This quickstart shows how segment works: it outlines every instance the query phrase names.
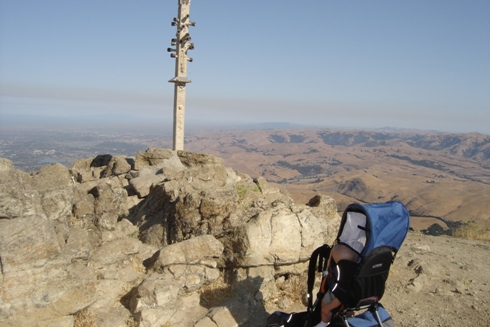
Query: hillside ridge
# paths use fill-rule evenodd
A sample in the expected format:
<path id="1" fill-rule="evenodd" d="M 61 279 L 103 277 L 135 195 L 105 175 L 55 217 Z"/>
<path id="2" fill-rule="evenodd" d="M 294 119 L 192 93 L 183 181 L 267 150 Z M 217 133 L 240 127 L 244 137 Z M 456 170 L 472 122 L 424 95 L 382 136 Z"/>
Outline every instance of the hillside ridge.
<path id="1" fill-rule="evenodd" d="M 340 210 L 352 201 L 369 202 L 396 199 L 405 203 L 414 217 L 438 218 L 421 224 L 420 229 L 428 228 L 432 223 L 440 223 L 442 219 L 453 222 L 473 220 L 488 220 L 490 209 L 488 198 L 490 194 L 490 136 L 477 133 L 458 134 L 417 131 L 392 132 L 357 130 L 303 129 L 262 129 L 258 130 L 217 130 L 203 131 L 187 137 L 186 147 L 192 151 L 205 152 L 222 157 L 226 163 L 254 176 L 263 176 L 270 182 L 288 191 L 298 203 L 303 203 L 317 192 L 328 194 L 336 200 Z"/>

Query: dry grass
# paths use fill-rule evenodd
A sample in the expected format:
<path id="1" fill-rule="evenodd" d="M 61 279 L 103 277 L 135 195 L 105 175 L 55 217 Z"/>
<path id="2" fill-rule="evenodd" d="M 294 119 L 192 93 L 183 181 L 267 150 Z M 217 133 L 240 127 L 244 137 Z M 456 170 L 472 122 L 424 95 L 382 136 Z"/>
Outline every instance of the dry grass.
<path id="1" fill-rule="evenodd" d="M 232 298 L 235 294 L 235 292 L 229 284 L 225 282 L 223 275 L 221 275 L 217 280 L 212 283 L 201 288 L 199 292 L 201 299 L 201 304 L 206 307 L 211 307 L 230 298 Z"/>
<path id="2" fill-rule="evenodd" d="M 288 275 L 284 282 L 279 285 L 279 288 L 281 292 L 281 297 L 288 297 L 291 301 L 306 304 L 307 294 L 307 274 L 306 272 L 300 275 Z"/>
<path id="3" fill-rule="evenodd" d="M 136 327 L 138 326 L 138 322 L 132 317 L 130 317 L 130 319 L 126 321 L 126 327 Z"/>
<path id="4" fill-rule="evenodd" d="M 453 236 L 467 239 L 485 241 L 490 242 L 490 220 L 481 220 L 477 221 L 470 221 L 463 224 L 458 228 L 454 230 Z"/>
<path id="5" fill-rule="evenodd" d="M 96 327 L 98 326 L 95 315 L 93 314 L 89 308 L 86 308 L 74 314 L 74 327 Z"/>

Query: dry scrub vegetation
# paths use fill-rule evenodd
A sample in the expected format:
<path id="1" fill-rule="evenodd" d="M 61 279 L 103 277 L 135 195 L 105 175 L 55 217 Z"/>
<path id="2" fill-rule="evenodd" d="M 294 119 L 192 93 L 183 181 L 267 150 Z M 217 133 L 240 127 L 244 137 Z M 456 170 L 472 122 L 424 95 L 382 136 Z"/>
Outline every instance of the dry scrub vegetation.
<path id="1" fill-rule="evenodd" d="M 74 327 L 97 327 L 97 321 L 95 315 L 91 312 L 89 308 L 86 308 L 74 314 Z"/>
<path id="2" fill-rule="evenodd" d="M 234 296 L 236 293 L 229 284 L 225 282 L 223 274 L 222 273 L 217 280 L 212 283 L 201 288 L 199 292 L 201 300 L 201 304 L 206 307 L 211 307 Z"/>
<path id="3" fill-rule="evenodd" d="M 307 305 L 307 287 L 306 289 L 307 281 L 307 274 L 303 274 L 301 275 L 290 275 L 287 279 L 279 280 L 278 286 L 279 290 L 278 297 L 288 297 L 294 302 L 298 302 Z"/>
<path id="4" fill-rule="evenodd" d="M 463 223 L 460 227 L 454 230 L 453 236 L 456 237 L 472 240 L 477 240 L 481 241 L 490 242 L 490 220 L 485 221 L 471 221 Z"/>

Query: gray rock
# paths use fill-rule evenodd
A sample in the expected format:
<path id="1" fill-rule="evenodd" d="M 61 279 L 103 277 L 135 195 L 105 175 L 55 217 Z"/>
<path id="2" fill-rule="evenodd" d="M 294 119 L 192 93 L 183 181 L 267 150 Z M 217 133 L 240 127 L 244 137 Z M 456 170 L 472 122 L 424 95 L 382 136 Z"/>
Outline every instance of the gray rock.
<path id="1" fill-rule="evenodd" d="M 138 322 L 138 326 L 146 327 L 157 326 L 164 326 L 177 309 L 176 306 L 180 289 L 174 285 L 171 279 L 168 279 L 156 277 L 149 277 L 138 286 L 133 293 L 130 302 L 130 310 L 136 318 Z"/>
<path id="2" fill-rule="evenodd" d="M 73 164 L 71 168 L 71 171 L 76 181 L 80 183 L 85 183 L 85 182 L 97 180 L 99 177 L 99 175 L 96 176 L 96 172 L 95 171 L 92 167 L 93 158 L 88 158 L 84 159 L 76 160 Z"/>
<path id="3" fill-rule="evenodd" d="M 218 327 L 238 327 L 239 325 L 232 313 L 230 312 L 229 308 L 225 307 L 220 307 L 213 309 L 210 314 L 210 318 L 215 322 Z"/>
<path id="4" fill-rule="evenodd" d="M 255 179 L 224 166 L 222 159 L 206 154 L 151 148 L 137 154 L 136 159 L 120 156 L 104 155 L 76 161 L 70 171 L 60 164 L 50 165 L 31 175 L 14 169 L 10 161 L 0 160 L 0 219 L 0 252 L 2 271 L 0 306 L 0 326 L 7 325 L 74 326 L 74 314 L 86 311 L 93 314 L 94 324 L 101 326 L 125 326 L 126 321 L 134 319 L 139 326 L 246 326 L 260 325 L 265 314 L 264 303 L 275 299 L 279 291 L 277 278 L 304 273 L 311 250 L 326 242 L 338 217 L 334 201 L 330 197 L 317 196 L 306 205 L 295 205 L 289 196 L 272 187 L 261 177 Z M 209 295 L 224 288 L 226 297 L 220 306 L 207 308 L 200 303 L 208 303 Z M 287 306 L 287 299 L 283 298 L 281 306 Z"/>
<path id="5" fill-rule="evenodd" d="M 0 173 L 5 172 L 6 172 L 10 171 L 14 169 L 14 165 L 13 165 L 12 161 L 5 158 L 0 158 Z"/>
<path id="6" fill-rule="evenodd" d="M 217 327 L 216 323 L 213 322 L 210 317 L 205 316 L 207 317 L 205 317 L 199 321 L 193 326 L 197 327 Z"/>
<path id="7" fill-rule="evenodd" d="M 42 167 L 37 173 L 33 175 L 29 182 L 32 188 L 37 190 L 42 193 L 55 189 L 64 189 L 68 187 L 70 189 L 74 187 L 74 181 L 73 181 L 69 170 L 65 166 L 57 163 Z"/>
<path id="8" fill-rule="evenodd" d="M 319 218 L 324 218 L 328 226 L 327 233 L 325 240 L 325 244 L 333 244 L 338 233 L 340 225 L 341 217 L 337 214 L 338 209 L 335 201 L 332 197 L 325 195 L 319 194 L 310 199 L 307 205 L 309 209 L 313 215 Z"/>
<path id="9" fill-rule="evenodd" d="M 127 193 L 125 189 L 118 187 L 113 187 L 112 185 L 104 183 L 100 183 L 89 192 L 94 196 L 95 200 L 95 212 L 97 216 L 105 212 L 111 212 L 115 213 L 119 216 L 124 216 L 128 214 L 125 208 Z"/>
<path id="10" fill-rule="evenodd" d="M 95 198 L 93 194 L 88 193 L 88 190 L 77 188 L 74 192 L 73 200 L 72 211 L 74 218 L 74 222 L 78 227 L 86 229 L 94 226 L 95 214 Z"/>
<path id="11" fill-rule="evenodd" d="M 185 326 L 193 327 L 195 323 L 207 315 L 208 309 L 200 305 L 201 299 L 201 295 L 197 292 L 192 292 L 194 293 L 180 295 L 175 305 L 178 308 L 172 316 L 167 323 L 170 326 L 178 326 L 187 327 Z"/>
<path id="12" fill-rule="evenodd" d="M 95 313 L 96 319 L 97 327 L 128 327 L 128 322 L 132 319 L 127 309 L 117 306 L 116 305 L 116 309 L 113 305 L 112 307 L 102 308 Z"/>
<path id="13" fill-rule="evenodd" d="M 223 245 L 211 235 L 205 235 L 197 237 L 178 243 L 167 246 L 154 254 L 149 263 L 149 270 L 163 274 L 171 274 L 173 278 L 179 287 L 187 292 L 191 292 L 200 288 L 205 284 L 215 281 L 220 276 L 216 261 L 221 255 L 223 251 Z"/>
<path id="14" fill-rule="evenodd" d="M 129 183 L 135 193 L 139 198 L 143 198 L 149 195 L 151 188 L 156 185 L 165 180 L 165 175 L 160 174 L 158 175 L 145 175 L 139 176 L 130 180 Z"/>
<path id="15" fill-rule="evenodd" d="M 62 254 L 66 257 L 67 261 L 76 260 L 88 260 L 91 254 L 93 248 L 90 240 L 90 236 L 88 231 L 83 229 L 73 228 L 69 231 L 69 236 L 66 241 L 66 245 L 64 246 Z"/>
<path id="16" fill-rule="evenodd" d="M 45 263 L 52 257 L 60 253 L 61 249 L 51 222 L 44 216 L 39 215 L 7 220 L 0 220 L 0 255 L 2 263 L 2 272 L 5 274 L 10 273 L 14 273 L 20 269 L 25 269 L 33 262 L 40 262 Z"/>
<path id="17" fill-rule="evenodd" d="M 101 176 L 102 177 L 106 177 L 120 175 L 125 174 L 134 168 L 130 164 L 129 160 L 124 157 L 118 156 L 113 156 L 107 164 L 107 167 L 102 171 Z"/>
<path id="18" fill-rule="evenodd" d="M 62 260 L 52 260 L 48 263 L 37 263 L 33 268 L 25 265 L 23 269 L 4 274 L 1 298 L 11 305 L 8 314 L 0 317 L 0 325 L 4 322 L 22 317 L 25 321 L 20 325 L 30 325 L 34 321 L 47 326 L 49 322 L 75 313 L 95 302 L 95 291 L 96 279 L 91 270 L 81 263 L 68 264 Z"/>
<path id="19" fill-rule="evenodd" d="M 138 152 L 135 161 L 135 170 L 139 170 L 146 166 L 155 166 L 161 164 L 167 160 L 171 160 L 175 156 L 175 152 L 171 150 L 167 149 L 155 148 L 150 148 L 143 152 Z"/>
<path id="20" fill-rule="evenodd" d="M 0 219 L 11 219 L 26 216 L 30 216 L 43 213 L 40 192 L 32 188 L 29 184 L 30 175 L 21 171 L 13 169 L 0 171 Z"/>
<path id="21" fill-rule="evenodd" d="M 221 165 L 224 163 L 223 159 L 211 155 L 186 151 L 178 151 L 177 153 L 180 160 L 186 167 L 201 167 L 205 165 Z"/>
<path id="22" fill-rule="evenodd" d="M 268 211 L 260 213 L 257 217 L 239 229 L 230 240 L 228 248 L 234 251 L 225 251 L 225 260 L 234 266 L 243 267 L 254 267 L 264 265 L 278 265 L 295 263 L 299 261 L 301 252 L 301 227 L 297 217 L 285 207 L 277 208 L 273 211 Z"/>
<path id="23" fill-rule="evenodd" d="M 184 265 L 189 265 L 202 264 L 209 265 L 209 260 L 217 260 L 221 255 L 223 251 L 223 244 L 217 240 L 211 235 L 205 235 L 197 237 L 178 243 L 166 246 L 156 253 L 151 260 L 150 269 L 155 270 L 160 270 L 167 266 L 179 264 Z"/>
<path id="24" fill-rule="evenodd" d="M 90 261 L 94 269 L 101 269 L 107 266 L 126 260 L 130 256 L 138 253 L 141 243 L 139 240 L 131 238 L 125 238 L 123 239 L 115 240 L 111 242 L 105 243 L 93 251 Z"/>

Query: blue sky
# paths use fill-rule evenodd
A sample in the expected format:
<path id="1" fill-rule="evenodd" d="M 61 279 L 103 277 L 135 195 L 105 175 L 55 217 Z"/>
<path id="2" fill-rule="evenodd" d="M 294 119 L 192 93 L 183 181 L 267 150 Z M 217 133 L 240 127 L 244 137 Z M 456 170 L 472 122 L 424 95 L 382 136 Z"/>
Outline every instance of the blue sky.
<path id="1" fill-rule="evenodd" d="M 315 126 L 369 128 L 390 127 L 426 129 L 454 132 L 477 132 L 490 134 L 490 0 L 333 1 L 251 0 L 243 1 L 191 0 L 191 20 L 196 22 L 190 33 L 196 49 L 188 52 L 194 60 L 188 67 L 188 76 L 193 82 L 187 86 L 186 124 L 211 123 L 230 124 L 271 122 L 288 122 Z M 19 0 L 0 0 L 0 120 L 11 122 L 12 115 L 42 122 L 42 117 L 61 119 L 116 121 L 118 117 L 165 124 L 171 124 L 173 112 L 173 84 L 168 82 L 174 75 L 175 62 L 166 51 L 176 32 L 170 21 L 177 15 L 178 0 L 115 1 Z"/>

